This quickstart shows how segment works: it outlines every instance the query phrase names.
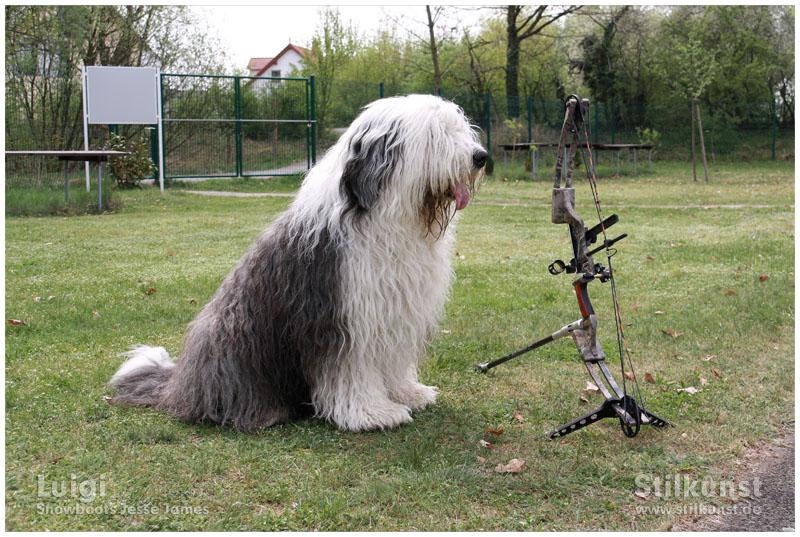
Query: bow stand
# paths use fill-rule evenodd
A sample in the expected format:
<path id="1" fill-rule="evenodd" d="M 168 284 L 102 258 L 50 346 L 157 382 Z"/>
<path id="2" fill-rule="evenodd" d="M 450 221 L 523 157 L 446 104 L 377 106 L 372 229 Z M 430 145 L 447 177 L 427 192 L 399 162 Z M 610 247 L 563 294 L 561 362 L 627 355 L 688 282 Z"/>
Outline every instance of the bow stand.
<path id="1" fill-rule="evenodd" d="M 552 194 L 552 223 L 568 224 L 573 258 L 567 263 L 559 259 L 549 265 L 548 271 L 555 276 L 564 272 L 578 275 L 573 283 L 581 315 L 580 319 L 565 326 L 548 336 L 526 347 L 494 361 L 477 365 L 476 370 L 484 373 L 496 366 L 546 344 L 570 335 L 575 343 L 585 366 L 594 383 L 605 398 L 605 402 L 598 408 L 545 434 L 550 439 L 564 436 L 605 418 L 618 418 L 623 432 L 629 438 L 636 436 L 642 425 L 648 424 L 660 428 L 669 425 L 667 421 L 646 410 L 633 369 L 621 319 L 611 261 L 616 251 L 612 246 L 626 237 L 624 233 L 612 239 L 607 238 L 606 230 L 618 221 L 617 214 L 603 219 L 598 196 L 590 145 L 588 118 L 589 101 L 572 94 L 566 101 L 566 110 L 557 153 Z M 588 285 L 595 280 L 610 284 L 615 314 L 615 321 L 622 377 L 622 387 L 617 382 L 606 365 L 606 357 L 597 336 L 598 321 L 589 296 Z M 576 153 L 580 147 L 599 222 L 589 230 L 575 211 L 575 191 L 571 185 Z M 591 256 L 605 250 L 607 267 L 595 262 Z M 580 142 L 580 132 L 583 127 L 586 152 Z M 603 239 L 601 245 L 589 250 L 601 235 Z"/>

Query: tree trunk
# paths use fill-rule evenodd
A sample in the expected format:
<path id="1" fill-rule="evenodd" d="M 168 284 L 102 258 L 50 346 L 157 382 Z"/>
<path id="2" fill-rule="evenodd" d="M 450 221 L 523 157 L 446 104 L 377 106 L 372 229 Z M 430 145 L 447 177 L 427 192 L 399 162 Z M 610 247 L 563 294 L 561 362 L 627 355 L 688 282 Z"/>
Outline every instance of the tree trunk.
<path id="1" fill-rule="evenodd" d="M 434 73 L 434 83 L 437 90 L 442 86 L 441 74 L 439 66 L 438 51 L 434 29 L 434 22 L 429 5 L 426 5 L 430 42 L 430 47 Z"/>
<path id="2" fill-rule="evenodd" d="M 520 43 L 516 18 L 520 8 L 519 6 L 507 6 L 507 39 L 506 60 L 505 81 L 507 100 L 507 109 L 509 118 L 516 118 L 519 114 L 519 105 L 518 101 L 519 91 L 518 87 L 520 52 Z"/>
<path id="3" fill-rule="evenodd" d="M 695 129 L 696 119 L 694 103 L 690 102 L 691 118 L 691 154 L 693 169 L 693 181 L 696 182 L 697 180 L 696 165 L 695 138 Z"/>
<path id="4" fill-rule="evenodd" d="M 700 139 L 701 150 L 703 161 L 705 180 L 708 184 L 709 179 L 707 163 L 705 147 L 704 142 L 704 137 L 701 118 L 699 106 L 699 103 L 695 102 L 696 114 L 698 126 L 698 130 Z"/>

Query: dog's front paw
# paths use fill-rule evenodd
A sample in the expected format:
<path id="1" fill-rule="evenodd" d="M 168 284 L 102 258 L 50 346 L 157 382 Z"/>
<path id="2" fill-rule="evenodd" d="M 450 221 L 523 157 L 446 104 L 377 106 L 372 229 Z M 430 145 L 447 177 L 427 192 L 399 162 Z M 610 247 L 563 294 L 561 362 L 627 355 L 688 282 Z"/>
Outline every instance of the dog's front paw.
<path id="1" fill-rule="evenodd" d="M 413 410 L 422 410 L 427 406 L 435 403 L 438 393 L 438 388 L 434 386 L 427 386 L 417 382 L 412 382 L 400 390 L 395 391 L 391 396 L 394 401 L 408 406 Z"/>
<path id="2" fill-rule="evenodd" d="M 412 421 L 411 410 L 408 406 L 387 401 L 379 405 L 373 405 L 368 408 L 354 409 L 350 409 L 347 415 L 338 419 L 334 416 L 334 421 L 340 428 L 352 431 L 363 431 L 392 428 Z"/>

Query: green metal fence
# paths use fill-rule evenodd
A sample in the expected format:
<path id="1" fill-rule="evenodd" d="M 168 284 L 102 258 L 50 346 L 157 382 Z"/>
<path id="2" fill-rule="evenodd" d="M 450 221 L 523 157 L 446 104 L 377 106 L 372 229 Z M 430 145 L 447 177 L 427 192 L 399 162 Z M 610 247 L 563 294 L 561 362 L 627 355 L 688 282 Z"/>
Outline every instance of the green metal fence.
<path id="1" fill-rule="evenodd" d="M 360 81 L 329 80 L 318 78 L 318 85 L 322 88 L 317 110 L 320 121 L 320 143 L 324 146 L 330 145 L 341 130 L 352 121 L 364 105 L 378 98 L 414 93 L 438 94 L 459 104 L 474 124 L 480 127 L 482 139 L 491 153 L 499 153 L 497 145 L 524 142 L 555 142 L 563 120 L 564 101 L 530 96 L 513 97 L 500 94 L 479 94 L 445 88 L 413 87 L 395 84 Z M 793 106 L 782 117 L 778 111 L 786 108 L 769 99 L 761 102 L 747 102 L 703 103 L 701 107 L 706 146 L 710 159 L 786 159 L 794 156 L 794 127 Z M 655 143 L 654 159 L 687 159 L 691 153 L 691 113 L 688 103 L 677 99 L 652 102 L 591 103 L 592 141 L 600 143 Z"/>
<path id="2" fill-rule="evenodd" d="M 314 91 L 314 78 L 279 78 L 170 74 L 161 74 L 164 132 L 165 178 L 293 175 L 309 169 L 316 160 L 315 144 Z"/>
<path id="3" fill-rule="evenodd" d="M 266 78 L 173 74 L 162 74 L 165 172 L 167 178 L 293 174 L 305 171 L 315 162 L 317 154 L 331 145 L 367 103 L 379 98 L 412 93 L 433 93 L 457 102 L 480 129 L 483 142 L 497 156 L 497 145 L 518 142 L 545 142 L 555 140 L 563 118 L 563 101 L 532 96 L 514 97 L 431 87 L 417 87 L 381 81 L 354 81 L 320 78 Z M 794 157 L 794 106 L 774 99 L 743 103 L 734 99 L 700 104 L 709 160 L 789 159 Z M 657 143 L 653 159 L 688 159 L 691 153 L 691 114 L 688 104 L 676 99 L 651 102 L 591 103 L 592 140 L 601 143 Z M 83 149 L 80 79 L 77 75 L 57 80 L 68 99 L 40 100 L 21 95 L 14 84 L 5 85 L 6 149 Z M 6 162 L 6 175 L 18 183 L 37 185 L 51 174 L 57 180 L 62 171 L 57 163 L 43 163 L 35 178 L 19 159 Z M 117 131 L 127 138 L 149 135 L 154 158 L 159 152 L 154 126 L 120 125 Z M 89 148 L 102 148 L 114 126 L 90 125 Z"/>

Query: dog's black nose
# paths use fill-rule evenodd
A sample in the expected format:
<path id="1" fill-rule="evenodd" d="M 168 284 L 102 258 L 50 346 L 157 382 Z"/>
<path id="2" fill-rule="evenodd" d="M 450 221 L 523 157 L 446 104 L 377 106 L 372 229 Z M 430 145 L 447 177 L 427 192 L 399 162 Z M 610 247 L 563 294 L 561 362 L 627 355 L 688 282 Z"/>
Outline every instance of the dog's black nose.
<path id="1" fill-rule="evenodd" d="M 488 153 L 482 149 L 477 149 L 473 154 L 473 161 L 474 167 L 478 169 L 482 168 L 486 164 L 488 157 Z"/>

